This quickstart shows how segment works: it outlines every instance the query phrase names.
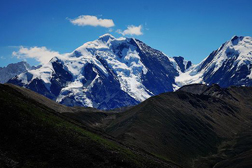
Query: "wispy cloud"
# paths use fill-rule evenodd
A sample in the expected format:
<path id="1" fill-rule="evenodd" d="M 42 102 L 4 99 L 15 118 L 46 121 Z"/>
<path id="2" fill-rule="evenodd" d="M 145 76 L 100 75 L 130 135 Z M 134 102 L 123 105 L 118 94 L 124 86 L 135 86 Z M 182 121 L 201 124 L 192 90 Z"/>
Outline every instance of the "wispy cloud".
<path id="1" fill-rule="evenodd" d="M 123 31 L 119 29 L 116 31 L 118 33 L 124 35 L 143 35 L 142 29 L 142 25 L 136 26 L 132 25 L 128 25 L 130 26 L 127 26 L 127 29 Z"/>
<path id="2" fill-rule="evenodd" d="M 69 19 L 72 24 L 80 26 L 95 26 L 93 27 L 99 26 L 103 27 L 108 28 L 115 26 L 115 25 L 112 19 L 105 19 L 97 18 L 96 16 L 86 15 L 81 15 L 74 19 Z"/>
<path id="3" fill-rule="evenodd" d="M 56 56 L 60 56 L 59 52 L 50 50 L 45 47 L 36 47 L 38 46 L 28 48 L 21 46 L 20 46 L 18 51 L 16 51 L 12 52 L 12 55 L 20 59 L 32 58 L 35 59 L 42 64 L 44 64 L 50 61 L 50 59 L 51 59 Z"/>

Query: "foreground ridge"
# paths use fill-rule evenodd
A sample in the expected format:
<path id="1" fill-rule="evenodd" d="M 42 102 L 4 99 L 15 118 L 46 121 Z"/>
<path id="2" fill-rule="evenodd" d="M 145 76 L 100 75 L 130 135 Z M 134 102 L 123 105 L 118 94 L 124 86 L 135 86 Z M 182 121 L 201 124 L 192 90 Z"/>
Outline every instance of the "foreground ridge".
<path id="1" fill-rule="evenodd" d="M 73 114 L 76 110 L 83 113 L 83 115 L 87 117 L 93 114 L 93 118 L 98 119 L 106 115 L 98 110 L 87 108 L 71 108 L 57 104 L 43 96 L 26 89 L 11 85 L 0 85 L 0 99 L 1 103 L 0 110 L 0 167 L 38 167 L 43 168 L 50 167 L 54 168 L 59 167 L 106 167 L 110 168 L 115 167 L 165 167 L 174 168 L 179 167 L 174 164 L 162 160 L 136 148 L 125 145 L 112 137 L 90 127 L 88 125 L 79 123 L 63 115 L 68 111 Z M 61 109 L 59 112 L 55 109 Z M 90 119 L 87 123 L 92 122 Z"/>

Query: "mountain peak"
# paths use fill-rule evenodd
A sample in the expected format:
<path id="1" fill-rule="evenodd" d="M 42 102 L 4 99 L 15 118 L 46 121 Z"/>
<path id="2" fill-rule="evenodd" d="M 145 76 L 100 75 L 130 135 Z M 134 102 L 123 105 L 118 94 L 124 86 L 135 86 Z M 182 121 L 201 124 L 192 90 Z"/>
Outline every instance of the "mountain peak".
<path id="1" fill-rule="evenodd" d="M 236 35 L 232 37 L 231 41 L 233 45 L 236 45 L 240 42 L 238 41 L 242 41 L 244 37 L 245 36 L 236 36 Z"/>
<path id="2" fill-rule="evenodd" d="M 104 42 L 108 42 L 109 39 L 115 39 L 115 37 L 108 33 L 105 34 L 99 37 L 99 41 L 100 40 Z"/>

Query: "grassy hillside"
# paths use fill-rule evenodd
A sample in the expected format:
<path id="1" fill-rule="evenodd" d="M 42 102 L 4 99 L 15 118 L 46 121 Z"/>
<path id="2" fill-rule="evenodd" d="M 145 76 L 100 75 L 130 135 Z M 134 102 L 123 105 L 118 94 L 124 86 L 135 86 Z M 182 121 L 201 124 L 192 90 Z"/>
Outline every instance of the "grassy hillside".
<path id="1" fill-rule="evenodd" d="M 93 131 L 87 127 L 74 121 L 69 119 L 57 112 L 57 108 L 63 108 L 65 107 L 55 105 L 49 100 L 36 94 L 35 95 L 36 99 L 30 94 L 25 94 L 26 91 L 22 92 L 14 86 L 10 85 L 0 85 L 0 167 L 62 167 L 99 167 L 177 167 L 169 163 L 165 162 L 152 156 L 133 148 L 128 147 L 105 135 Z"/>
<path id="2" fill-rule="evenodd" d="M 129 110 L 121 114 L 107 127 L 106 131 L 119 139 L 132 145 L 135 145 L 147 151 L 165 159 L 170 160 L 184 167 L 233 167 L 252 166 L 251 156 L 252 146 L 252 131 L 246 131 L 252 127 L 252 88 L 235 88 L 222 89 L 215 85 L 206 88 L 201 85 L 196 86 L 192 85 L 183 91 L 179 91 L 172 93 L 165 93 L 151 98 Z"/>
<path id="3" fill-rule="evenodd" d="M 67 107 L 56 103 L 40 95 L 26 89 L 11 85 L 0 85 L 0 167 L 178 167 L 177 165 L 182 167 L 213 168 L 237 168 L 252 167 L 252 88 L 246 87 L 233 87 L 222 89 L 216 85 L 210 87 L 202 85 L 194 85 L 186 86 L 174 93 L 165 93 L 151 98 L 136 106 L 119 113 L 115 111 L 105 112 L 89 108 Z M 109 135 L 105 134 L 104 129 Z"/>

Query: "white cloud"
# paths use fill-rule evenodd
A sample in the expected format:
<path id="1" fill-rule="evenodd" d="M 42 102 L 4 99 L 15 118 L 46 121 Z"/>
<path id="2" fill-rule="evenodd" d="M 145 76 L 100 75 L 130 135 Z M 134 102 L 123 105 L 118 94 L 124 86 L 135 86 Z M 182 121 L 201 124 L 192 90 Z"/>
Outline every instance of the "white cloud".
<path id="1" fill-rule="evenodd" d="M 60 55 L 57 51 L 53 51 L 49 49 L 48 49 L 45 47 L 36 47 L 38 46 L 27 48 L 22 46 L 21 45 L 19 49 L 16 53 L 16 51 L 12 52 L 12 55 L 20 59 L 32 58 L 35 59 L 42 64 L 44 64 L 50 61 L 50 59 L 51 59 L 56 56 L 60 56 L 61 54 Z"/>
<path id="2" fill-rule="evenodd" d="M 96 26 L 94 27 L 99 26 L 109 28 L 115 26 L 115 25 L 112 19 L 105 19 L 97 18 L 96 16 L 86 15 L 82 15 L 80 16 L 75 19 L 69 19 L 72 24 L 80 26 Z"/>
<path id="3" fill-rule="evenodd" d="M 127 29 L 123 31 L 119 29 L 116 31 L 118 33 L 124 35 L 143 35 L 142 29 L 142 25 L 136 26 L 132 25 L 128 25 L 130 26 L 127 26 Z"/>

